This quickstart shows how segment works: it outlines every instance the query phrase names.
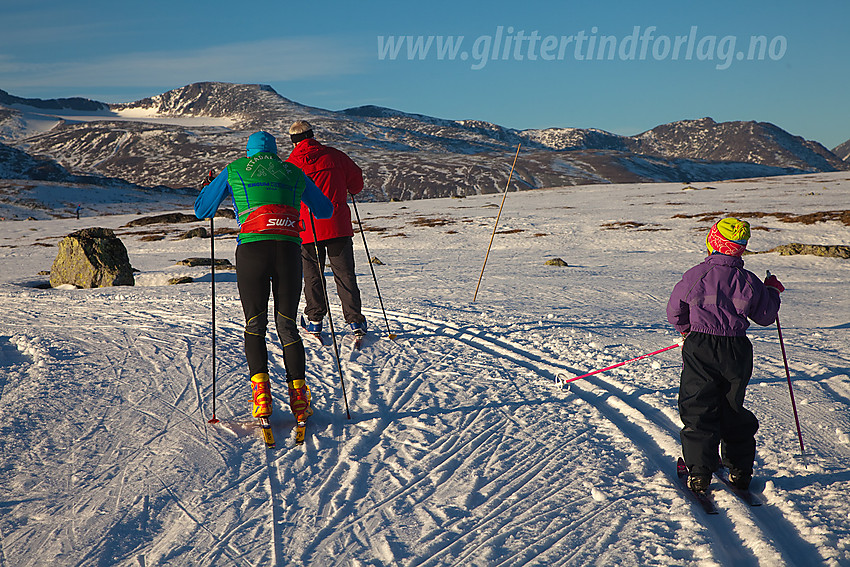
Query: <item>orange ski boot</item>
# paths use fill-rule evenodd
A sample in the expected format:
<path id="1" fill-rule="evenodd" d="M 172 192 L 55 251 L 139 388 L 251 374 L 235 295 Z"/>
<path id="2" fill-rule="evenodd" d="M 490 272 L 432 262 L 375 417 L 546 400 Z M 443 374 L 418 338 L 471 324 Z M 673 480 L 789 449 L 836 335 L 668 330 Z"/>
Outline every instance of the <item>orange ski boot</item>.
<path id="1" fill-rule="evenodd" d="M 258 373 L 251 377 L 251 382 L 253 394 L 253 408 L 252 415 L 256 418 L 262 418 L 270 416 L 273 409 L 269 378 L 268 373 Z"/>
<path id="2" fill-rule="evenodd" d="M 313 414 L 311 403 L 311 395 L 309 387 L 304 379 L 289 380 L 289 389 L 290 407 L 298 422 L 305 422 L 307 418 Z"/>

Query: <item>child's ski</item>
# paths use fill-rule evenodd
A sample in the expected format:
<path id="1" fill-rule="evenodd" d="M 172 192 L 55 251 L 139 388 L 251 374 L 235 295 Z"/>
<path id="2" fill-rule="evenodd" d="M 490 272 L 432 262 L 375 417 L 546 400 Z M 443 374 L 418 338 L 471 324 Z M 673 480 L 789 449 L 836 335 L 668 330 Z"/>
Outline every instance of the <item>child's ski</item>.
<path id="1" fill-rule="evenodd" d="M 679 482 L 685 493 L 689 495 L 692 499 L 698 503 L 707 514 L 719 514 L 716 504 L 707 491 L 703 492 L 693 491 L 688 485 L 688 480 L 689 472 L 684 460 L 680 457 L 677 462 L 677 474 Z"/>
<path id="2" fill-rule="evenodd" d="M 757 507 L 763 504 L 762 500 L 751 491 L 748 489 L 742 489 L 734 485 L 731 480 L 729 474 L 729 470 L 725 467 L 720 466 L 714 473 L 717 478 L 730 489 L 731 492 L 750 506 Z"/>

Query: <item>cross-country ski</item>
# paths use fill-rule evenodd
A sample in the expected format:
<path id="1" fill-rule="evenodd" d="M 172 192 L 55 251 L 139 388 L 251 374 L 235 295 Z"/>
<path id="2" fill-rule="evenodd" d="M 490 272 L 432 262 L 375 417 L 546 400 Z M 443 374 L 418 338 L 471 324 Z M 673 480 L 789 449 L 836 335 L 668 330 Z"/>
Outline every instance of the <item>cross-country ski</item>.
<path id="1" fill-rule="evenodd" d="M 259 418 L 259 424 L 262 437 L 267 449 L 275 449 L 275 441 L 270 422 L 267 417 Z"/>
<path id="2" fill-rule="evenodd" d="M 701 507 L 706 514 L 713 515 L 718 514 L 718 509 L 716 504 L 709 491 L 710 490 L 695 490 L 690 487 L 688 483 L 688 477 L 689 471 L 683 460 L 680 457 L 677 463 L 677 475 L 678 481 L 684 493 L 691 499 Z"/>
<path id="3" fill-rule="evenodd" d="M 761 506 L 763 503 L 761 499 L 749 488 L 742 488 L 734 484 L 730 479 L 728 469 L 724 467 L 720 467 L 715 471 L 714 475 L 734 494 L 749 505 L 754 507 Z"/>

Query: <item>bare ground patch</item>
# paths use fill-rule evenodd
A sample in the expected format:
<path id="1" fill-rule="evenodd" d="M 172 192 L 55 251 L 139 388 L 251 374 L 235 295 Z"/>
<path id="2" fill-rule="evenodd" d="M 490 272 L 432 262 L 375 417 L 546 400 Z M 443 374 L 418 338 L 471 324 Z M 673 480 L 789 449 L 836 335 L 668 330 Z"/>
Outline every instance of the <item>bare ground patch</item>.
<path id="1" fill-rule="evenodd" d="M 844 245 L 819 245 L 795 243 L 789 243 L 791 244 L 781 245 L 766 251 L 764 253 L 775 252 L 785 256 L 790 255 L 813 255 L 823 257 L 846 259 L 850 259 L 850 246 Z"/>
<path id="2" fill-rule="evenodd" d="M 444 226 L 455 223 L 455 220 L 438 217 L 425 217 L 422 216 L 414 218 L 410 223 L 414 226 L 423 227 L 435 227 Z"/>
<path id="3" fill-rule="evenodd" d="M 713 222 L 725 217 L 732 217 L 741 219 L 775 217 L 781 222 L 792 223 L 813 224 L 817 222 L 824 222 L 833 221 L 840 222 L 846 226 L 850 226 L 850 210 L 835 210 L 801 214 L 797 214 L 785 212 L 775 212 L 771 213 L 759 212 L 740 212 L 736 213 L 723 211 L 700 213 L 690 215 L 683 213 L 676 214 L 671 218 L 691 219 L 695 219 L 702 222 Z"/>
<path id="4" fill-rule="evenodd" d="M 668 231 L 672 229 L 666 228 L 656 224 L 649 224 L 633 221 L 616 221 L 614 222 L 604 223 L 601 225 L 603 229 L 607 230 L 628 229 L 632 229 L 636 231 L 647 231 L 651 232 L 658 231 Z"/>

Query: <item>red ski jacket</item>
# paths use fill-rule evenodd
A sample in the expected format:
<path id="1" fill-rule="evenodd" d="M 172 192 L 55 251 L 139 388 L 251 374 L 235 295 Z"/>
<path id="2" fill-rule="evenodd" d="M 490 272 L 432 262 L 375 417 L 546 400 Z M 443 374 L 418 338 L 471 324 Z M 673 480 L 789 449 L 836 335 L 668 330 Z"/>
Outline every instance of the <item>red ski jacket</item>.
<path id="1" fill-rule="evenodd" d="M 330 219 L 314 219 L 317 239 L 321 241 L 338 237 L 353 236 L 350 210 L 347 203 L 347 194 L 355 195 L 362 191 L 364 182 L 361 168 L 342 151 L 321 144 L 311 137 L 298 143 L 287 160 L 301 169 L 322 191 L 334 205 L 334 213 Z M 304 244 L 314 242 L 309 209 L 302 204 L 300 215 L 303 229 L 300 235 Z"/>

